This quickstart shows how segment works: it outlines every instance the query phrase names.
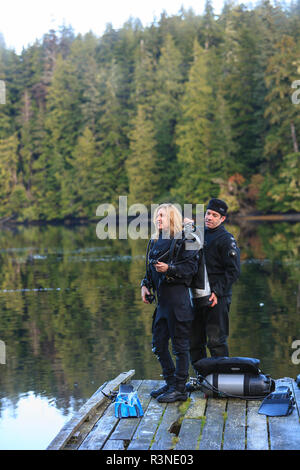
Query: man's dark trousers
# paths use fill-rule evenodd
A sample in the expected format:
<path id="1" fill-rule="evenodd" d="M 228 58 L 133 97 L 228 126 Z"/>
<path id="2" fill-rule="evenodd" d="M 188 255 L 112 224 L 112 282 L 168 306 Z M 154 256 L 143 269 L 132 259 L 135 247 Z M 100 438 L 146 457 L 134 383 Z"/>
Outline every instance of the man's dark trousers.
<path id="1" fill-rule="evenodd" d="M 197 304 L 197 299 L 193 299 L 194 319 L 190 339 L 190 357 L 192 365 L 197 361 L 208 356 L 207 355 L 206 348 L 208 348 L 211 356 L 213 357 L 228 356 L 229 352 L 227 343 L 227 339 L 229 334 L 229 311 L 231 300 L 231 296 L 218 298 L 218 303 L 213 307 L 199 307 Z"/>

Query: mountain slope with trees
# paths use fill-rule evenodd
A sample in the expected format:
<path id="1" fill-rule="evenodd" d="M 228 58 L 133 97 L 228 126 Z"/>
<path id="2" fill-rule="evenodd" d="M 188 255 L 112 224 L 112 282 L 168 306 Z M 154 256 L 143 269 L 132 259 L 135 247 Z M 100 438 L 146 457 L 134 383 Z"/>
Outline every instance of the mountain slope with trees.
<path id="1" fill-rule="evenodd" d="M 226 1 L 220 16 L 214 14 L 210 0 L 207 0 L 203 16 L 183 9 L 173 17 L 163 13 L 158 21 L 145 28 L 138 19 L 131 19 L 118 31 L 109 24 L 101 38 L 92 33 L 76 36 L 71 27 L 63 27 L 58 31 L 50 31 L 19 54 L 5 46 L 4 40 L 0 36 L 0 78 L 6 84 L 6 104 L 0 104 L 0 220 L 12 219 L 19 222 L 61 220 L 68 218 L 94 218 L 98 204 L 105 203 L 117 204 L 118 197 L 127 195 L 129 203 L 151 204 L 166 201 L 181 203 L 206 203 L 210 197 L 221 197 L 227 200 L 232 210 L 240 213 L 260 211 L 264 213 L 300 211 L 300 166 L 299 162 L 300 104 L 292 103 L 293 83 L 300 79 L 300 0 L 295 1 L 288 7 L 263 0 L 252 9 Z"/>

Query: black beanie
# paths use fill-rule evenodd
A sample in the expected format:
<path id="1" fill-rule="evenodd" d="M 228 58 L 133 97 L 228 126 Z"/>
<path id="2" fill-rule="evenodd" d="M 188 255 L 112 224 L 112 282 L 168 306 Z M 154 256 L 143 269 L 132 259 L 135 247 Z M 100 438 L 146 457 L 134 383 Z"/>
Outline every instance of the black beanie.
<path id="1" fill-rule="evenodd" d="M 207 211 L 209 209 L 219 213 L 223 216 L 226 216 L 228 207 L 226 203 L 222 200 L 215 198 L 214 198 L 210 200 L 207 207 Z"/>

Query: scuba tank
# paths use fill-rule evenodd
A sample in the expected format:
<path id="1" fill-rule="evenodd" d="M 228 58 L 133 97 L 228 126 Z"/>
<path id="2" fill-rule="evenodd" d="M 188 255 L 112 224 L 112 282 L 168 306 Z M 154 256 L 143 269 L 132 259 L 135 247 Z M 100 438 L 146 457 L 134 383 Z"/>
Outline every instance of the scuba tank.
<path id="1" fill-rule="evenodd" d="M 242 397 L 264 397 L 270 394 L 272 389 L 271 378 L 261 374 L 255 376 L 251 374 L 223 374 L 215 373 L 207 376 L 201 383 L 201 389 L 207 396 L 214 397 L 218 397 L 223 395 L 227 396 Z"/>
<path id="2" fill-rule="evenodd" d="M 201 263 L 199 263 L 199 267 L 197 275 L 199 274 L 199 270 L 201 269 L 203 274 L 203 288 L 194 287 L 190 287 L 190 294 L 192 301 L 193 304 L 196 308 L 208 306 L 213 302 L 209 300 L 211 293 L 210 286 L 209 282 L 205 263 L 203 260 L 203 264 L 201 267 Z M 197 286 L 197 285 L 194 279 L 194 283 L 191 285 Z M 204 260 L 204 256 L 204 255 L 202 252 L 202 256 Z"/>
<path id="3" fill-rule="evenodd" d="M 210 358 L 205 358 L 198 361 L 193 365 L 197 373 L 197 382 L 198 388 L 204 392 L 207 396 L 214 397 L 219 397 L 254 398 L 264 398 L 275 390 L 275 381 L 269 376 L 261 373 L 259 367 L 260 361 L 254 358 L 232 357 L 215 357 Z"/>
<path id="4" fill-rule="evenodd" d="M 196 226 L 190 224 L 186 224 L 184 228 L 184 232 L 187 238 L 192 239 L 196 245 L 198 250 L 199 250 L 198 269 L 197 273 L 194 276 L 190 285 L 190 295 L 192 302 L 195 307 L 202 307 L 210 305 L 213 302 L 209 300 L 211 295 L 211 291 L 206 267 L 203 247 L 204 235 L 201 231 L 198 230 Z"/>

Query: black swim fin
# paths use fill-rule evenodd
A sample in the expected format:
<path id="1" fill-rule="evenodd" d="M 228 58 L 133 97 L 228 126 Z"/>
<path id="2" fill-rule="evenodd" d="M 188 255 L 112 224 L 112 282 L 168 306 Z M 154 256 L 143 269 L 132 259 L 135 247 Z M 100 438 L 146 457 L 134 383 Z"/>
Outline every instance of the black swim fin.
<path id="1" fill-rule="evenodd" d="M 115 417 L 120 418 L 140 417 L 143 416 L 143 410 L 139 399 L 136 390 L 135 392 L 132 385 L 122 384 L 119 388 L 119 392 L 116 398 L 115 405 Z"/>
<path id="2" fill-rule="evenodd" d="M 269 416 L 286 416 L 292 413 L 295 402 L 291 391 L 289 387 L 285 386 L 280 386 L 273 392 L 266 397 L 263 401 L 258 411 L 259 414 L 263 414 Z"/>

